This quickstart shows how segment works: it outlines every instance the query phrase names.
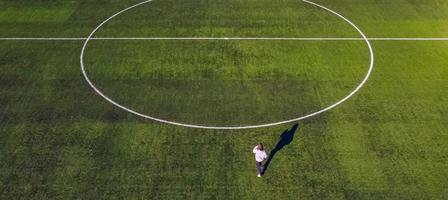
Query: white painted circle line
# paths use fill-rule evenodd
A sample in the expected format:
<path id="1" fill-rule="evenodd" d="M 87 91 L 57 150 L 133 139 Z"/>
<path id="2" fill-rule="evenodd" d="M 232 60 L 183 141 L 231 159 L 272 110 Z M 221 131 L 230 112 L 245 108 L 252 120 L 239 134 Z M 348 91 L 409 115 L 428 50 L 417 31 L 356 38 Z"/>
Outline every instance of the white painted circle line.
<path id="1" fill-rule="evenodd" d="M 85 79 L 92 89 L 99 95 L 109 102 L 118 107 L 126 111 L 141 117 L 152 120 L 173 125 L 175 125 L 192 128 L 211 129 L 221 130 L 244 129 L 260 128 L 284 124 L 298 121 L 320 114 L 329 110 L 339 105 L 347 100 L 360 90 L 363 86 L 368 80 L 370 76 L 374 66 L 374 53 L 368 38 L 365 35 L 356 25 L 346 18 L 338 13 L 330 9 L 316 3 L 307 0 L 303 0 L 303 2 L 316 6 L 332 13 L 341 18 L 348 23 L 358 31 L 362 38 L 366 43 L 369 50 L 370 56 L 370 63 L 369 68 L 366 75 L 359 85 L 348 95 L 342 99 L 331 105 L 323 109 L 313 113 L 300 117 L 288 120 L 277 122 L 265 124 L 256 125 L 240 126 L 208 126 L 189 124 L 180 123 L 172 121 L 157 118 L 153 117 L 137 112 L 122 105 L 114 101 L 100 91 L 95 86 L 91 81 L 88 76 L 85 70 L 84 59 L 84 53 L 89 41 L 90 41 L 97 30 L 110 20 L 124 12 L 141 5 L 147 3 L 151 2 L 153 0 L 149 0 L 139 3 L 122 10 L 111 16 L 98 25 L 89 35 L 85 41 L 83 46 L 81 50 L 80 59 L 80 64 L 82 73 Z"/>

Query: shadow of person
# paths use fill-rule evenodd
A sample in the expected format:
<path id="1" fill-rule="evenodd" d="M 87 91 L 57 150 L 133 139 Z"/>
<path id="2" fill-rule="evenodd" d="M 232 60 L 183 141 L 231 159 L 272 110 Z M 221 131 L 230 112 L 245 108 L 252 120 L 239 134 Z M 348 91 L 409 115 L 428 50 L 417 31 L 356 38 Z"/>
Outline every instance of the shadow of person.
<path id="1" fill-rule="evenodd" d="M 274 158 L 278 151 L 279 151 L 292 142 L 295 134 L 297 130 L 298 126 L 297 122 L 290 130 L 286 130 L 280 135 L 280 139 L 274 148 L 275 149 L 272 149 L 266 162 L 263 166 L 264 170 L 263 168 L 262 174 L 264 174 L 267 170 L 273 158 Z"/>

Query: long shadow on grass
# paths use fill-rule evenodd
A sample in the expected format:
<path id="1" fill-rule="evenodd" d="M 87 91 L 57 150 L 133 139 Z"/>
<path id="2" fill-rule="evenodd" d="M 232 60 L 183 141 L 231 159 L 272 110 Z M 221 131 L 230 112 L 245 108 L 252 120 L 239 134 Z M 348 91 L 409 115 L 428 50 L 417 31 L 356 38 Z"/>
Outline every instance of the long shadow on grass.
<path id="1" fill-rule="evenodd" d="M 274 148 L 275 149 L 272 149 L 266 162 L 264 165 L 264 169 L 262 173 L 263 175 L 266 172 L 271 162 L 277 153 L 278 152 L 293 141 L 295 133 L 296 133 L 298 126 L 298 124 L 294 124 L 291 129 L 287 130 L 286 130 L 280 135 L 280 139 Z"/>

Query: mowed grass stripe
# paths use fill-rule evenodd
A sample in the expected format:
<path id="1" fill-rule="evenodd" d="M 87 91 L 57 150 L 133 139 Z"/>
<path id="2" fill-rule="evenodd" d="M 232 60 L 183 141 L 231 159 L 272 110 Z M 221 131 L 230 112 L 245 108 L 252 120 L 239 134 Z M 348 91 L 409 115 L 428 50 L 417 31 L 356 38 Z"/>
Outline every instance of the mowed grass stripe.
<path id="1" fill-rule="evenodd" d="M 340 36 L 339 32 L 344 30 L 333 24 L 340 21 L 332 16 L 322 17 L 320 11 L 309 13 L 305 4 L 299 1 L 288 0 L 279 2 L 267 1 L 253 2 L 249 4 L 243 1 L 225 1 L 221 2 L 201 1 L 155 1 L 144 7 L 140 13 L 146 13 L 146 17 L 138 12 L 127 18 L 123 18 L 115 24 L 122 34 L 126 25 L 142 22 L 146 30 L 140 32 L 153 33 L 155 37 L 166 36 L 190 36 L 192 32 L 188 27 L 193 27 L 197 30 L 202 29 L 195 36 L 209 37 L 219 35 L 223 37 L 228 37 L 232 35 L 257 37 L 261 35 L 274 37 L 293 36 L 316 37 L 323 27 L 329 33 L 334 34 L 324 36 Z M 392 37 L 405 38 L 413 38 L 424 37 L 428 38 L 447 37 L 443 20 L 446 15 L 447 3 L 439 0 L 421 3 L 398 1 L 388 5 L 386 3 L 370 0 L 362 3 L 349 1 L 335 3 L 325 2 L 324 5 L 339 12 L 355 22 L 372 38 Z M 120 1 L 108 2 L 107 6 L 86 1 L 76 2 L 41 2 L 16 1 L 12 2 L 4 2 L 2 7 L 5 11 L 23 8 L 22 16 L 33 16 L 33 22 L 20 22 L 20 17 L 4 16 L 3 20 L 9 22 L 0 22 L 1 27 L 0 36 L 5 37 L 85 37 L 92 28 L 100 21 L 120 10 L 138 2 L 135 1 Z M 68 10 L 72 13 L 65 21 L 55 22 L 54 16 L 49 16 L 55 8 Z M 318 29 L 306 30 L 309 24 Z M 211 10 L 209 15 L 203 14 L 207 9 Z M 242 23 L 242 27 L 237 27 L 236 21 Z M 279 28 L 275 33 L 268 30 Z M 244 5 L 241 10 L 235 5 Z M 34 13 L 33 8 L 40 8 Z M 126 35 L 133 38 L 137 35 Z M 264 28 L 258 31 L 254 28 Z M 268 34 L 259 34 L 260 31 Z M 240 11 L 246 15 L 241 16 Z M 271 13 L 268 17 L 265 13 Z M 309 21 L 303 19 L 308 17 Z M 172 35 L 173 31 L 178 32 Z M 262 17 L 259 13 L 264 13 Z M 111 29 L 111 33 L 116 32 Z M 139 35 L 144 37 L 149 35 Z"/>

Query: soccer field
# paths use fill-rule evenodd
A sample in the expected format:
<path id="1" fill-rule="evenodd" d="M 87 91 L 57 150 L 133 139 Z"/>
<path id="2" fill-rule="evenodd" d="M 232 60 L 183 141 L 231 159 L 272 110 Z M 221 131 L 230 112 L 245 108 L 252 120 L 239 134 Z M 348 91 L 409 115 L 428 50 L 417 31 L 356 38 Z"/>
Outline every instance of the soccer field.
<path id="1" fill-rule="evenodd" d="M 154 0 L 143 3 L 138 0 L 78 1 L 52 1 L 0 0 L 0 199 L 419 199 L 448 199 L 448 0 L 313 0 L 309 2 L 297 0 Z M 264 143 L 268 154 L 281 143 L 280 135 L 296 123 L 300 124 L 291 143 L 276 151 L 263 177 L 258 178 L 252 148 L 259 142 Z"/>

